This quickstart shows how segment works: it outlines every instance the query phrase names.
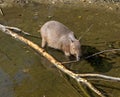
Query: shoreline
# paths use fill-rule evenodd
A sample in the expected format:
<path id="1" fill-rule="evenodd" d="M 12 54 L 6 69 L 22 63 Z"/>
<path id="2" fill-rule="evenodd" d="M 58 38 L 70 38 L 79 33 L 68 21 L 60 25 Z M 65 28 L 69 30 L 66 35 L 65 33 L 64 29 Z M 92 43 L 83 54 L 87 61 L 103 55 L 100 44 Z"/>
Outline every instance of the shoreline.
<path id="1" fill-rule="evenodd" d="M 30 0 L 32 1 L 26 0 L 0 0 L 0 8 L 8 7 L 19 6 L 24 6 L 30 3 L 46 4 L 53 5 L 58 7 L 62 7 L 64 6 L 76 8 L 83 6 L 81 7 L 86 7 L 95 8 L 107 10 L 110 11 L 114 11 L 112 12 L 120 10 L 120 0 L 105 0 L 107 1 L 101 0 Z"/>

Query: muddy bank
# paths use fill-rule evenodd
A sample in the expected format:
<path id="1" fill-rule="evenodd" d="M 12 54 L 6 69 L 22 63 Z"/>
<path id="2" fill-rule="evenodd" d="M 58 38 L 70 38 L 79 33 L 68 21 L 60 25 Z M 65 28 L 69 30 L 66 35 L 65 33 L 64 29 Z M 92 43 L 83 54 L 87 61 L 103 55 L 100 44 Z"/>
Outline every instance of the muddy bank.
<path id="1" fill-rule="evenodd" d="M 111 11 L 119 10 L 120 8 L 120 0 L 0 0 L 0 7 L 7 7 L 19 5 L 20 6 L 25 6 L 26 4 L 34 2 L 42 4 L 48 4 L 55 5 L 60 7 L 64 6 L 68 6 L 72 7 L 71 6 L 76 8 L 77 7 L 81 6 L 88 7 L 88 6 L 94 8 L 104 8 Z"/>

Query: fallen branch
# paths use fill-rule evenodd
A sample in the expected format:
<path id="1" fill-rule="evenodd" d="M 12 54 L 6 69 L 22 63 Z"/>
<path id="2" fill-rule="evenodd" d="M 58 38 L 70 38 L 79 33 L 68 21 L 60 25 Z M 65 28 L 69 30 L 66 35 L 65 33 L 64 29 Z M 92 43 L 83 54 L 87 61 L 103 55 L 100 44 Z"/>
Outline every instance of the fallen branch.
<path id="1" fill-rule="evenodd" d="M 120 82 L 120 78 L 108 76 L 100 74 L 79 74 L 76 76 L 80 77 L 89 78 L 87 79 L 95 78 L 95 80 L 98 80 L 102 79 L 108 81 L 115 81 Z M 97 78 L 98 79 L 96 79 L 96 78 Z"/>
<path id="2" fill-rule="evenodd" d="M 42 38 L 37 36 L 31 35 L 31 34 L 24 31 L 18 28 L 14 27 L 5 26 L 6 28 L 15 32 L 23 34 L 26 36 L 30 36 L 36 38 L 40 38 L 38 39 Z"/>
<path id="3" fill-rule="evenodd" d="M 21 36 L 16 33 L 15 34 L 12 30 L 8 29 L 11 27 L 5 26 L 0 24 L 0 30 L 5 33 L 15 38 L 16 39 L 21 41 L 29 46 L 35 50 L 39 53 L 41 54 L 46 58 L 59 69 L 63 72 L 65 73 L 74 79 L 79 83 L 82 83 L 88 87 L 97 94 L 102 97 L 106 97 L 97 89 L 89 82 L 88 81 L 87 79 L 81 77 L 94 77 L 92 76 L 97 77 L 101 77 L 107 79 L 109 78 L 106 78 L 110 76 L 108 76 L 91 74 L 92 75 L 88 74 L 84 75 L 86 74 L 77 74 L 71 71 L 64 67 L 62 63 L 57 61 L 57 60 L 50 55 L 43 49 L 39 47 L 39 46 L 27 39 Z M 119 80 L 120 82 L 120 78 L 112 77 L 117 79 L 113 79 L 115 80 Z M 111 80 L 113 80 L 112 78 Z"/>
<path id="4" fill-rule="evenodd" d="M 107 52 L 116 51 L 120 51 L 120 49 L 112 49 L 108 50 L 104 50 L 93 54 L 86 57 L 84 58 L 87 59 L 97 55 Z"/>

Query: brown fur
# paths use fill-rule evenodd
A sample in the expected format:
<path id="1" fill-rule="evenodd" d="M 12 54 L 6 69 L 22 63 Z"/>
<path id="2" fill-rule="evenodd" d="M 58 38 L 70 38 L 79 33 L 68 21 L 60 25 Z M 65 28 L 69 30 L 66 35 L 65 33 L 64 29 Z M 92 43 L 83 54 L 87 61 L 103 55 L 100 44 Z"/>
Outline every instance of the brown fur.
<path id="1" fill-rule="evenodd" d="M 81 53 L 80 52 L 80 44 L 78 40 L 74 37 L 74 33 L 66 27 L 66 26 L 59 22 L 55 21 L 49 21 L 45 23 L 41 28 L 40 33 L 41 31 L 42 43 L 42 47 L 45 47 L 46 44 L 50 47 L 61 50 L 65 53 L 66 56 L 70 56 L 71 54 L 76 56 L 76 59 L 79 60 L 79 57 Z"/>

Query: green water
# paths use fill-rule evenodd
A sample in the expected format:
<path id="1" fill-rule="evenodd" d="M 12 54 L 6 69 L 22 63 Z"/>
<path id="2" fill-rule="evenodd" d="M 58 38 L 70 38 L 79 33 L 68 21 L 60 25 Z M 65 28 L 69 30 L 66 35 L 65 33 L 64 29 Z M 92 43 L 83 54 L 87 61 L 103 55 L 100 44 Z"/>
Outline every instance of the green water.
<path id="1" fill-rule="evenodd" d="M 23 7 L 3 8 L 4 16 L 0 15 L 0 23 L 6 25 L 10 26 L 14 26 L 22 29 L 27 32 L 31 33 L 32 35 L 39 36 L 38 30 L 46 21 L 51 20 L 56 20 L 63 23 L 67 26 L 73 31 L 74 31 L 77 38 L 83 34 L 91 25 L 93 25 L 89 32 L 87 32 L 81 41 L 82 47 L 83 57 L 79 63 L 66 64 L 66 67 L 72 70 L 77 73 L 99 73 L 113 76 L 120 77 L 120 52 L 111 52 L 103 54 L 99 56 L 90 58 L 91 59 L 85 60 L 84 57 L 85 57 L 93 53 L 101 51 L 107 49 L 120 48 L 120 13 L 116 11 L 117 12 L 107 12 L 107 10 L 95 9 L 88 7 L 84 8 L 84 7 L 75 8 L 67 7 L 66 6 L 61 8 L 49 5 L 45 5 L 33 3 Z M 60 73 L 60 71 L 53 66 L 49 61 L 37 53 L 32 49 L 19 41 L 12 38 L 4 33 L 0 32 L 0 97 L 86 97 L 85 95 L 78 86 L 74 80 L 64 74 Z M 109 97 L 120 97 L 120 83 L 114 82 L 108 82 L 97 80 L 99 81 L 90 81 L 103 93 Z M 46 48 L 47 52 L 48 52 L 58 60 L 61 61 L 67 61 L 67 60 L 63 53 L 59 51 L 50 48 Z M 41 39 L 25 36 L 27 38 L 39 45 L 41 45 Z M 99 97 L 88 89 L 87 90 L 91 97 Z"/>

